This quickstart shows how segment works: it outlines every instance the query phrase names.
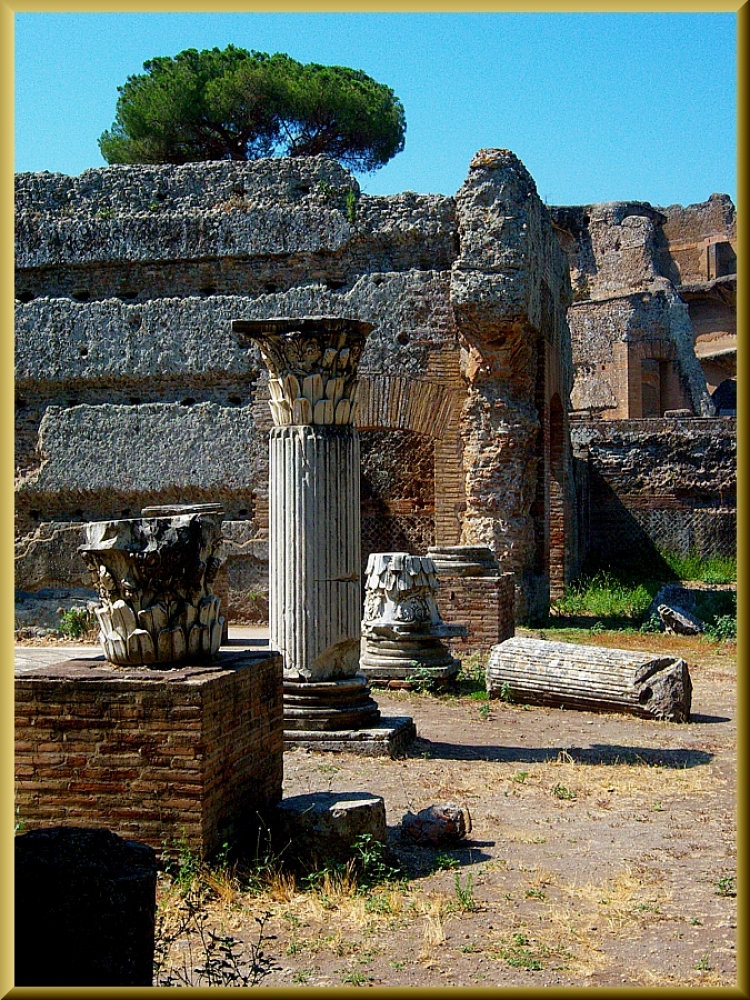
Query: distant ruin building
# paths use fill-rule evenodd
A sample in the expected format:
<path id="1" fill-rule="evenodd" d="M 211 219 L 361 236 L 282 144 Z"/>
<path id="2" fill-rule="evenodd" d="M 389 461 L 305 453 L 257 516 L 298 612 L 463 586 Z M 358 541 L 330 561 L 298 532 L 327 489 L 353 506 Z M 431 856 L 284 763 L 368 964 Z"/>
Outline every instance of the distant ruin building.
<path id="1" fill-rule="evenodd" d="M 696 415 L 733 415 L 736 409 L 736 255 L 737 237 L 735 209 L 727 195 L 713 194 L 706 203 L 657 209 L 644 202 L 618 202 L 551 209 L 553 222 L 569 259 L 574 298 L 569 314 L 575 375 L 570 401 L 573 412 L 608 419 L 657 418 L 672 410 L 685 409 Z"/>
<path id="2" fill-rule="evenodd" d="M 480 150 L 455 197 L 406 193 L 385 197 L 364 195 L 353 176 L 332 160 L 321 158 L 101 168 L 73 177 L 47 173 L 16 176 L 16 588 L 29 592 L 89 584 L 77 552 L 83 522 L 134 517 L 146 506 L 219 502 L 224 512 L 223 568 L 213 586 L 228 622 L 265 620 L 268 612 L 268 377 L 257 347 L 240 346 L 231 322 L 289 316 L 339 316 L 374 324 L 361 361 L 357 423 L 361 444 L 362 567 L 371 551 L 426 553 L 431 546 L 487 546 L 515 584 L 515 617 L 540 615 L 578 573 L 584 556 L 607 542 L 615 498 L 640 533 L 658 530 L 660 546 L 732 544 L 735 520 L 734 420 L 709 416 L 731 411 L 736 287 L 734 210 L 726 196 L 713 196 L 706 205 L 660 209 L 637 203 L 546 209 L 524 164 L 506 150 Z M 658 449 L 643 447 L 639 427 L 612 442 L 614 427 L 677 410 Z M 672 458 L 699 440 L 706 462 L 678 469 Z"/>

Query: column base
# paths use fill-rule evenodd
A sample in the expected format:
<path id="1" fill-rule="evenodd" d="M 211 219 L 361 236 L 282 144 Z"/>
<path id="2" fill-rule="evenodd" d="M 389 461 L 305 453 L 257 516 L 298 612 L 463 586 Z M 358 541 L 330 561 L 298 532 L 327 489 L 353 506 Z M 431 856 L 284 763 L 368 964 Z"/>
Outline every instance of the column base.
<path id="1" fill-rule="evenodd" d="M 326 732 L 346 730 L 357 730 L 376 725 L 380 715 L 377 704 L 370 696 L 367 678 L 360 673 L 352 677 L 329 681 L 295 681 L 284 679 L 284 721 L 285 739 L 297 732 Z"/>
<path id="2" fill-rule="evenodd" d="M 367 637 L 364 642 L 364 650 L 360 660 L 360 670 L 374 686 L 414 687 L 426 682 L 437 687 L 446 686 L 455 679 L 460 669 L 461 661 L 453 657 L 447 647 L 438 638 L 426 637 L 392 639 Z"/>
<path id="3" fill-rule="evenodd" d="M 284 750 L 299 748 L 312 750 L 334 752 L 349 752 L 364 756 L 384 756 L 397 757 L 404 756 L 406 750 L 416 737 L 417 733 L 415 723 L 411 717 L 382 717 L 371 727 L 354 730 L 330 731 L 286 731 L 284 735 Z"/>

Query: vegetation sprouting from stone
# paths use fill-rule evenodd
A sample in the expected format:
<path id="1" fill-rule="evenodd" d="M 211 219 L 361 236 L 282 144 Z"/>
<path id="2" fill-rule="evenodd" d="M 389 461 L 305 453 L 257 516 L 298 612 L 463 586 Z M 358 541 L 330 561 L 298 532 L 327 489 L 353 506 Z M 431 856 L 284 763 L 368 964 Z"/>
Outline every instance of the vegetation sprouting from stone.
<path id="1" fill-rule="evenodd" d="M 229 45 L 226 49 L 186 50 L 173 57 L 156 57 L 144 63 L 144 73 L 131 75 L 120 88 L 114 124 L 98 140 L 102 155 L 109 164 L 146 163 L 184 163 L 208 160 L 251 160 L 273 156 L 328 156 L 355 170 L 373 171 L 404 149 L 406 122 L 403 106 L 391 88 L 372 79 L 364 72 L 346 67 L 299 63 L 283 53 L 270 55 Z M 356 202 L 347 203 L 347 216 L 353 221 Z"/>

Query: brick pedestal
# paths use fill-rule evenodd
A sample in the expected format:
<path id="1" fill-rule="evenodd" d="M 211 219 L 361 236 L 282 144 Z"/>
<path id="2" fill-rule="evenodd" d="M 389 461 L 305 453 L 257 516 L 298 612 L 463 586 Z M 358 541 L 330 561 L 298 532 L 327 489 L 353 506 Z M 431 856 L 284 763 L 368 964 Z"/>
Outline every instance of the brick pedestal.
<path id="1" fill-rule="evenodd" d="M 282 664 L 278 652 L 221 652 L 213 663 L 166 669 L 112 666 L 99 656 L 64 661 L 16 676 L 16 802 L 25 830 L 61 825 L 106 828 L 124 837 L 139 840 L 157 849 L 173 852 L 181 841 L 202 857 L 254 833 L 258 818 L 281 800 L 283 767 Z"/>
<path id="2" fill-rule="evenodd" d="M 439 601 L 443 617 L 452 623 L 465 625 L 469 628 L 466 636 L 445 640 L 453 654 L 461 659 L 473 652 L 489 653 L 492 646 L 513 636 L 515 631 L 514 614 L 514 578 L 512 574 L 496 576 L 451 576 L 440 574 L 439 579 Z"/>

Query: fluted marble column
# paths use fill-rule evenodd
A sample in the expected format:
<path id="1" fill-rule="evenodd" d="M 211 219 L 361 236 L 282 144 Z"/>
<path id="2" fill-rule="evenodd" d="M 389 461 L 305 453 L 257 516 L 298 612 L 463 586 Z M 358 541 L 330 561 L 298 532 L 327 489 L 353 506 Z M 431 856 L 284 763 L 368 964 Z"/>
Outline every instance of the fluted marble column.
<path id="1" fill-rule="evenodd" d="M 269 531 L 269 573 L 270 641 L 284 656 L 285 729 L 289 732 L 355 729 L 374 724 L 380 715 L 364 676 L 358 672 L 361 623 L 359 453 L 359 439 L 354 423 L 357 367 L 371 324 L 342 318 L 310 317 L 261 321 L 234 321 L 233 330 L 243 340 L 257 343 L 269 368 L 270 404 L 275 425 L 270 434 Z"/>

